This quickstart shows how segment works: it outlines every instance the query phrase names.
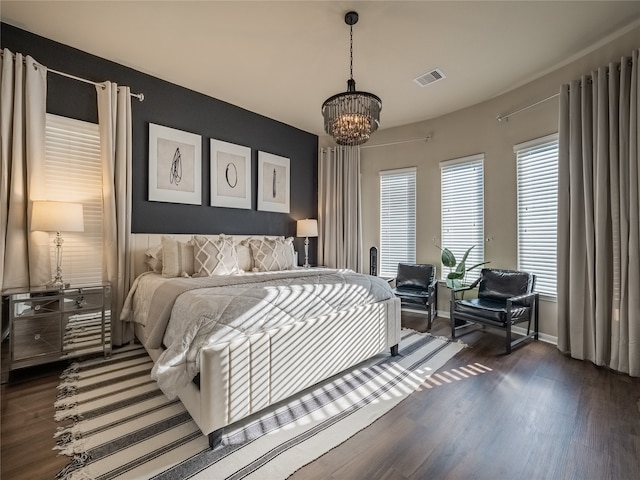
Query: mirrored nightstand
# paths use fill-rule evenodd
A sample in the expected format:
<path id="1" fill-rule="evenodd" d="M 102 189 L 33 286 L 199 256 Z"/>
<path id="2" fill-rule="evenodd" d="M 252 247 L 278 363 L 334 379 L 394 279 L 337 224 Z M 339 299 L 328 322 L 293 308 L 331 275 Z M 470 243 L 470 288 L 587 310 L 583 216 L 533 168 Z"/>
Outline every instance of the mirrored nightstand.
<path id="1" fill-rule="evenodd" d="M 107 358 L 111 352 L 110 321 L 111 323 L 110 306 L 111 299 L 109 283 L 75 286 L 52 290 L 45 287 L 38 287 L 18 289 L 9 289 L 2 292 L 2 300 L 6 305 L 9 318 L 10 370 L 61 360 L 100 354 Z"/>

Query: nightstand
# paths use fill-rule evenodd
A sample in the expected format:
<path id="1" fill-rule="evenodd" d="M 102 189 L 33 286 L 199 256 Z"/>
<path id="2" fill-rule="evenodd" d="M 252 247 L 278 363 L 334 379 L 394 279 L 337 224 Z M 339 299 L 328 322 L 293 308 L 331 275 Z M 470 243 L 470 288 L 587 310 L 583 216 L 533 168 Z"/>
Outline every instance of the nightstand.
<path id="1" fill-rule="evenodd" d="M 56 361 L 96 354 L 101 354 L 106 358 L 111 354 L 110 319 L 110 285 L 105 283 L 82 286 L 76 286 L 59 289 L 40 287 L 10 289 L 2 291 L 2 303 L 6 304 L 9 320 L 10 334 L 10 370 Z"/>

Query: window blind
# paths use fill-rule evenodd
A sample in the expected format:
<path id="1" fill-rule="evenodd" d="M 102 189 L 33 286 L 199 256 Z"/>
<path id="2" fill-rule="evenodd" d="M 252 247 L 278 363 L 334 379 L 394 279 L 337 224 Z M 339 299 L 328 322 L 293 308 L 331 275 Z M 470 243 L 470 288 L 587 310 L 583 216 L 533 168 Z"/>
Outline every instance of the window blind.
<path id="1" fill-rule="evenodd" d="M 483 168 L 484 154 L 441 162 L 441 230 L 442 248 L 448 248 L 459 263 L 468 248 L 474 246 L 469 255 L 466 262 L 467 268 L 484 261 L 484 197 Z M 480 269 L 471 271 L 466 279 L 467 283 L 473 281 L 478 275 Z M 441 264 L 441 278 L 445 279 L 450 269 Z"/>
<path id="2" fill-rule="evenodd" d="M 100 156 L 100 138 L 98 125 L 91 123 L 50 114 L 47 114 L 45 136 L 45 175 L 47 187 L 47 196 L 49 200 L 83 203 L 84 225 L 84 232 L 63 232 L 62 272 L 64 280 L 74 285 L 102 282 L 102 174 Z M 52 271 L 55 271 L 55 254 L 53 242 L 55 234 L 51 233 L 51 251 Z"/>
<path id="3" fill-rule="evenodd" d="M 409 263 L 415 263 L 416 251 L 416 168 L 384 171 L 380 172 L 380 246 L 379 259 L 380 263 L 379 276 L 394 277 L 397 272 L 397 265 L 402 262 Z"/>
<path id="4" fill-rule="evenodd" d="M 514 146 L 517 164 L 518 234 L 518 269 L 533 273 L 537 276 L 535 290 L 542 294 L 555 298 L 556 294 L 557 219 L 558 157 L 558 135 L 553 135 L 522 144 Z"/>

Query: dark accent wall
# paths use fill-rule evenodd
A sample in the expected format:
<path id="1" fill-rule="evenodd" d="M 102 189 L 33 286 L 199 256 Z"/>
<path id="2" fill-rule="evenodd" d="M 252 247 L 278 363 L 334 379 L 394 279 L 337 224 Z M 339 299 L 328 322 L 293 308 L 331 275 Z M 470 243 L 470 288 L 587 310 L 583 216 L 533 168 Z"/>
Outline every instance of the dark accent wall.
<path id="1" fill-rule="evenodd" d="M 2 22 L 0 34 L 0 46 L 30 56 L 47 67 L 98 82 L 107 80 L 131 87 L 131 91 L 144 93 L 145 101 L 132 100 L 133 158 L 132 187 L 132 233 L 203 233 L 295 235 L 295 220 L 307 218 L 317 218 L 317 178 L 318 136 L 230 104 L 34 34 Z M 150 123 L 157 124 L 202 135 L 202 206 L 148 201 L 148 127 Z M 210 138 L 246 146 L 252 148 L 252 210 L 210 207 Z M 258 150 L 290 158 L 290 214 L 257 211 L 257 164 Z M 94 86 L 52 74 L 48 74 L 47 112 L 87 121 L 97 122 L 96 94 Z M 296 239 L 295 244 L 302 264 L 304 252 L 303 239 Z M 315 263 L 316 243 L 313 238 L 310 250 L 310 262 Z"/>

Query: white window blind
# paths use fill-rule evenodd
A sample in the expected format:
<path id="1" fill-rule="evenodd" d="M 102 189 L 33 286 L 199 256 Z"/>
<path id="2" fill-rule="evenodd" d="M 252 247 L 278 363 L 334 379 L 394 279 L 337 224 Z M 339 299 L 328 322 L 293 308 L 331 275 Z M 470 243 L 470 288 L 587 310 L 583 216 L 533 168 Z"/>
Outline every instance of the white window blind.
<path id="1" fill-rule="evenodd" d="M 380 246 L 379 259 L 380 263 L 379 276 L 394 277 L 397 273 L 397 263 L 415 263 L 416 251 L 416 168 L 380 171 Z"/>
<path id="2" fill-rule="evenodd" d="M 515 146 L 517 166 L 518 212 L 518 269 L 533 273 L 537 276 L 535 290 L 542 294 L 555 298 L 556 294 L 557 217 L 558 159 L 558 135 L 552 135 Z"/>
<path id="3" fill-rule="evenodd" d="M 100 138 L 98 125 L 91 123 L 50 114 L 46 115 L 45 151 L 45 172 L 48 200 L 74 202 L 83 204 L 84 222 L 84 232 L 63 232 L 62 272 L 64 280 L 74 285 L 80 285 L 102 281 L 102 178 L 100 156 Z M 51 249 L 52 271 L 55 271 L 55 257 L 53 239 L 55 234 L 51 234 Z"/>
<path id="4" fill-rule="evenodd" d="M 441 234 L 442 248 L 448 248 L 459 263 L 468 248 L 474 246 L 466 261 L 467 268 L 480 263 L 484 262 L 484 197 L 483 168 L 484 154 L 472 156 L 441 162 Z M 467 284 L 478 277 L 480 269 L 475 269 L 468 274 L 466 280 Z M 451 269 L 441 264 L 441 276 L 444 280 Z"/>

